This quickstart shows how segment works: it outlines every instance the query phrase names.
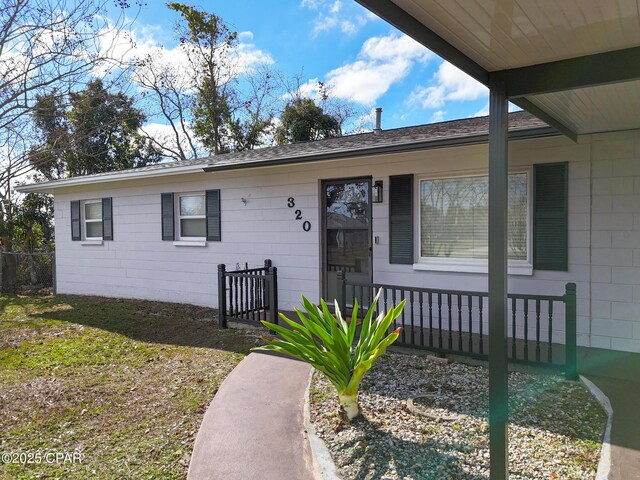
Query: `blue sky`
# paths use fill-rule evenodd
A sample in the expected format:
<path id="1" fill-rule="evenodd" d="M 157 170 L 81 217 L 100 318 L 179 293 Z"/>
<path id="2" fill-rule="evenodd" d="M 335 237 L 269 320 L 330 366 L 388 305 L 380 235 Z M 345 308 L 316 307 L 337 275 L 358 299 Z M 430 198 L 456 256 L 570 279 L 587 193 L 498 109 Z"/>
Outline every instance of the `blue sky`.
<path id="1" fill-rule="evenodd" d="M 229 28 L 239 33 L 241 49 L 249 64 L 269 63 L 289 77 L 302 72 L 310 87 L 318 80 L 326 82 L 334 97 L 353 104 L 359 111 L 369 115 L 377 105 L 383 108 L 383 128 L 399 127 L 486 114 L 488 106 L 487 90 L 452 66 L 413 41 L 351 0 L 218 0 L 191 4 L 223 18 Z M 173 27 L 178 15 L 167 9 L 164 2 L 150 1 L 141 11 L 133 25 L 133 35 L 139 46 L 155 44 L 170 49 L 175 47 Z"/>

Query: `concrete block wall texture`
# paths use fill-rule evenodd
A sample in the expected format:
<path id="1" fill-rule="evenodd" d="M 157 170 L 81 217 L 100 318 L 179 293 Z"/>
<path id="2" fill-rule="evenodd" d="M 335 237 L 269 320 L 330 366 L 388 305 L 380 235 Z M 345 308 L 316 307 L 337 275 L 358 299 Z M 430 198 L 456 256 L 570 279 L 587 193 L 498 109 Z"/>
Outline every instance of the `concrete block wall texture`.
<path id="1" fill-rule="evenodd" d="M 640 247 L 640 224 L 637 220 L 640 215 L 640 134 L 634 131 L 594 135 L 590 140 L 591 148 L 592 198 L 591 299 L 591 346 L 624 351 L 640 353 L 640 298 L 638 291 L 640 284 L 640 264 L 635 263 L 639 256 L 636 252 Z"/>

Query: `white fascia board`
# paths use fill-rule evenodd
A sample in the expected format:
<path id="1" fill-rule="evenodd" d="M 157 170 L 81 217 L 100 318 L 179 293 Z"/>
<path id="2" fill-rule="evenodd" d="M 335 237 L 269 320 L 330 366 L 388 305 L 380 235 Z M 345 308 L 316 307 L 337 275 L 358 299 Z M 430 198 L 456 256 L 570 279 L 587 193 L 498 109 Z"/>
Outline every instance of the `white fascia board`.
<path id="1" fill-rule="evenodd" d="M 160 168 L 156 170 L 146 170 L 125 172 L 121 173 L 115 172 L 111 174 L 92 176 L 86 176 L 46 182 L 22 185 L 13 188 L 20 193 L 46 193 L 53 194 L 56 189 L 60 188 L 94 184 L 107 183 L 134 179 L 167 176 L 191 173 L 203 172 L 203 168 L 206 164 L 193 165 L 178 167 Z"/>

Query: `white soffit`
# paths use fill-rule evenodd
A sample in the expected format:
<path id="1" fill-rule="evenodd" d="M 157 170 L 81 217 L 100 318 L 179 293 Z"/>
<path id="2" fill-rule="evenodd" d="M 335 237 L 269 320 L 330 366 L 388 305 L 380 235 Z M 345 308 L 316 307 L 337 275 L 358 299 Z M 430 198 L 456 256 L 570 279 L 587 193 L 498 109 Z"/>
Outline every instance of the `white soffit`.
<path id="1" fill-rule="evenodd" d="M 397 5 L 488 71 L 495 71 L 559 60 L 626 48 L 640 45 L 640 8 L 636 0 L 409 0 L 392 0 Z"/>
<path id="2" fill-rule="evenodd" d="M 640 80 L 634 81 L 565 91 L 527 97 L 531 102 L 564 124 L 578 134 L 586 134 L 600 132 L 627 130 L 640 128 Z"/>

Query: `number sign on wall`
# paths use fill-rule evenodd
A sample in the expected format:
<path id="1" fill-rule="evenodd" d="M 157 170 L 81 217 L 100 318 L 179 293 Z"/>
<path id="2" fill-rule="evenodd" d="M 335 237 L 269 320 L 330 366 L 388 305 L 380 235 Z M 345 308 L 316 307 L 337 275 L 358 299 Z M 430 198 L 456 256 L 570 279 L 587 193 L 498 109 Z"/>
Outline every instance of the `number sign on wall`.
<path id="1" fill-rule="evenodd" d="M 311 227 L 311 223 L 307 220 L 304 220 L 302 224 L 302 229 L 306 232 L 310 231 Z M 295 198 L 293 197 L 288 197 L 287 201 L 287 205 L 290 209 L 295 207 Z M 294 211 L 295 215 L 295 220 L 303 220 L 303 218 L 302 212 L 299 208 Z"/>

